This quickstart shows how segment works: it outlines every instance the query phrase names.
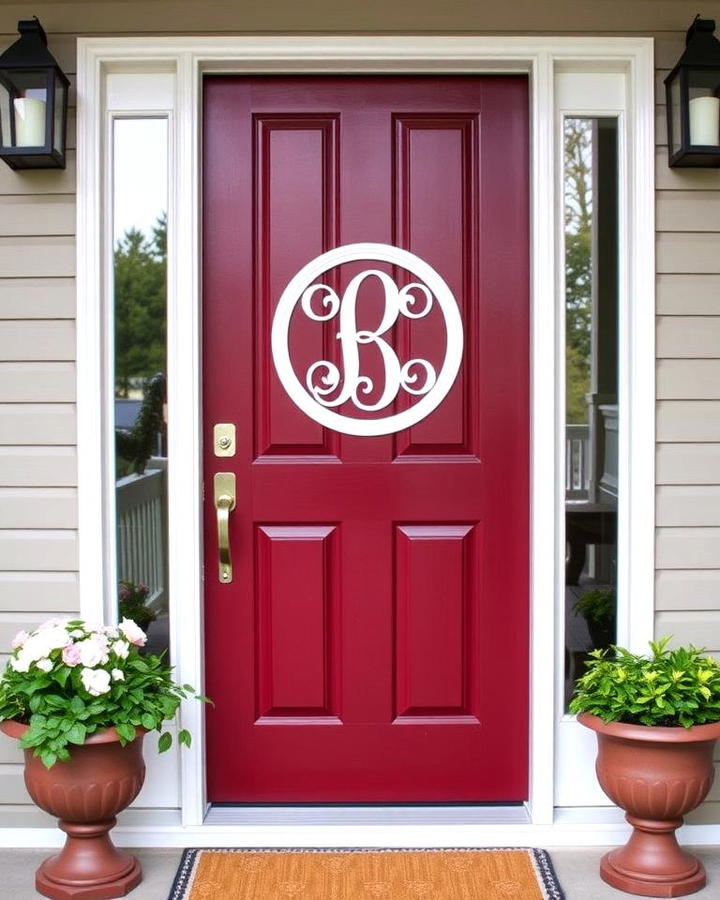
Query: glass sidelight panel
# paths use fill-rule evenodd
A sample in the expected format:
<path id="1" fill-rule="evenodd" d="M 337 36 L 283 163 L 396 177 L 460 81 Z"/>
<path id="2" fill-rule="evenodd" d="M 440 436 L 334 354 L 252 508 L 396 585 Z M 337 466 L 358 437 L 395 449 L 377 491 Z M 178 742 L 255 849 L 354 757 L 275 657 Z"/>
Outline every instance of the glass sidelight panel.
<path id="1" fill-rule="evenodd" d="M 159 118 L 118 118 L 113 121 L 113 183 L 112 187 L 114 311 L 114 397 L 118 618 L 128 617 L 136 621 L 148 634 L 147 648 L 153 653 L 168 649 L 167 526 L 166 366 L 167 157 L 168 153 L 167 120 Z"/>
<path id="2" fill-rule="evenodd" d="M 618 463 L 618 144 L 617 118 L 569 118 L 564 120 L 565 337 L 566 399 L 565 449 L 565 518 L 566 540 L 565 581 L 565 700 L 569 701 L 574 681 L 583 672 L 589 651 L 616 643 Z"/>

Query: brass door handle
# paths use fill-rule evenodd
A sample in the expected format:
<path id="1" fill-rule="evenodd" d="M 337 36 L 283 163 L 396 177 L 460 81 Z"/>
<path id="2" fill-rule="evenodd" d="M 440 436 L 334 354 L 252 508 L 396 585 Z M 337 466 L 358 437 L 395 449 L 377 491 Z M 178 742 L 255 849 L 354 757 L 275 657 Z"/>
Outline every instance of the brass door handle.
<path id="1" fill-rule="evenodd" d="M 219 567 L 218 575 L 220 582 L 227 584 L 232 581 L 232 566 L 229 536 L 229 515 L 236 505 L 236 480 L 235 473 L 229 472 L 219 472 L 214 475 L 214 500 L 217 516 Z"/>

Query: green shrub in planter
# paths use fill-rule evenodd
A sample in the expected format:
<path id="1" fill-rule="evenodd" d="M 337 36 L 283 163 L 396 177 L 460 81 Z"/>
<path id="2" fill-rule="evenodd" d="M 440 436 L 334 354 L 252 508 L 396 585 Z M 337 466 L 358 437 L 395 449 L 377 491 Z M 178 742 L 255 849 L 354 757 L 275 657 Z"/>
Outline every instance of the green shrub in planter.
<path id="1" fill-rule="evenodd" d="M 650 726 L 691 726 L 720 721 L 720 665 L 701 650 L 692 646 L 668 649 L 669 637 L 665 637 L 656 642 L 650 642 L 651 654 L 646 656 L 635 654 L 621 647 L 594 650 L 590 653 L 585 672 L 577 681 L 575 694 L 570 704 L 570 711 L 575 714 L 586 712 L 597 716 L 607 723 L 615 721 Z"/>

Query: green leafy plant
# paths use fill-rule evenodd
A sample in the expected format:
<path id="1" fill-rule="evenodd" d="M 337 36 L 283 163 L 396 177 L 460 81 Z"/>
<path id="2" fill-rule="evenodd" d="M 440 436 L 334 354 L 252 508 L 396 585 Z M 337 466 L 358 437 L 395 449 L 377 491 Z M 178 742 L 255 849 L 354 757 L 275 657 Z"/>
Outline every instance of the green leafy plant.
<path id="1" fill-rule="evenodd" d="M 573 611 L 585 618 L 594 647 L 601 648 L 612 644 L 615 638 L 616 608 L 615 595 L 612 589 L 595 588 L 586 591 L 573 603 Z"/>
<path id="2" fill-rule="evenodd" d="M 584 673 L 577 681 L 575 694 L 570 704 L 571 713 L 587 712 L 597 716 L 607 723 L 614 721 L 651 726 L 690 726 L 720 721 L 720 665 L 694 646 L 667 649 L 671 637 L 667 636 L 656 642 L 650 642 L 651 655 L 638 655 L 620 647 L 592 650 Z"/>
<path id="3" fill-rule="evenodd" d="M 118 594 L 119 600 L 118 608 L 120 617 L 132 620 L 144 631 L 157 617 L 156 612 L 146 605 L 150 590 L 148 586 L 142 582 L 136 584 L 129 580 L 121 580 Z"/>
<path id="4" fill-rule="evenodd" d="M 47 768 L 70 757 L 71 745 L 80 745 L 97 730 L 114 727 L 123 745 L 135 739 L 139 729 L 160 731 L 158 746 L 161 753 L 171 746 L 172 734 L 162 730 L 163 722 L 174 717 L 182 700 L 192 696 L 204 701 L 190 685 L 179 685 L 172 680 L 172 668 L 165 665 L 161 656 L 140 654 L 138 649 L 145 644 L 146 635 L 134 621 L 125 618 L 116 626 L 90 625 L 79 619 L 70 620 L 50 619 L 33 632 L 20 631 L 12 643 L 12 654 L 0 682 L 0 720 L 13 719 L 30 726 L 19 742 L 23 748 L 31 748 Z M 178 735 L 178 743 L 190 746 L 191 734 L 183 728 Z"/>

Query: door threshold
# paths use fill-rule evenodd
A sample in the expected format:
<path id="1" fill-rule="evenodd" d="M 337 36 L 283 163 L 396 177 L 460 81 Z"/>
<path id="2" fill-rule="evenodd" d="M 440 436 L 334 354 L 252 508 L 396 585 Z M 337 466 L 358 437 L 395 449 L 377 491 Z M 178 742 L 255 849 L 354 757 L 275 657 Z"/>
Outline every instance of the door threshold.
<path id="1" fill-rule="evenodd" d="M 211 805 L 204 819 L 203 825 L 226 826 L 269 825 L 313 825 L 317 826 L 404 825 L 529 825 L 530 820 L 526 807 L 522 805 L 433 805 L 387 806 L 332 805 L 242 806 Z"/>

